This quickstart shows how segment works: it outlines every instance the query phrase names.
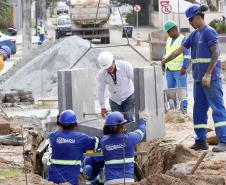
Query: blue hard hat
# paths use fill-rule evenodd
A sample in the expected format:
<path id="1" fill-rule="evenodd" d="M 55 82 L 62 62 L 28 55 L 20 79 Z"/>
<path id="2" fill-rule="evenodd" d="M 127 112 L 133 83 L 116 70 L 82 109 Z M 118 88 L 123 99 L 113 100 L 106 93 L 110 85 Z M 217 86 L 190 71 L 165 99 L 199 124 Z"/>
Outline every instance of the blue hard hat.
<path id="1" fill-rule="evenodd" d="M 4 50 L 7 54 L 7 57 L 10 58 L 11 54 L 11 49 L 7 46 L 3 45 L 5 46 L 1 46 L 0 49 Z"/>
<path id="2" fill-rule="evenodd" d="M 117 111 L 110 113 L 107 117 L 105 123 L 105 125 L 112 126 L 114 126 L 124 124 L 128 121 L 126 120 L 125 119 L 122 113 Z"/>
<path id="3" fill-rule="evenodd" d="M 71 125 L 72 124 L 76 124 L 77 122 L 77 118 L 75 113 L 73 112 L 75 111 L 70 110 L 66 110 L 62 112 L 59 117 L 59 121 L 62 125 L 67 126 Z"/>
<path id="4" fill-rule="evenodd" d="M 197 4 L 195 4 L 191 6 L 185 11 L 186 16 L 188 19 L 191 18 L 199 13 L 201 13 L 202 12 L 201 5 Z"/>

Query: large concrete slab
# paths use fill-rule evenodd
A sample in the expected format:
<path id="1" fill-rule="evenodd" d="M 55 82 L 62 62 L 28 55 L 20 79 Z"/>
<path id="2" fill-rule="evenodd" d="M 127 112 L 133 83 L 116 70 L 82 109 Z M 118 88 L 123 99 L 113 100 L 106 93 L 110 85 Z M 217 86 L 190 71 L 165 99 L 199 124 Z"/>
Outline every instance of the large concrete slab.
<path id="1" fill-rule="evenodd" d="M 135 68 L 134 71 L 134 75 L 135 97 L 135 105 L 136 119 L 139 119 L 138 112 L 140 110 L 144 110 L 144 109 L 148 112 L 149 118 L 147 122 L 147 125 L 146 140 L 150 141 L 151 140 L 157 139 L 165 136 L 164 113 L 163 79 L 163 77 L 160 66 L 147 66 L 149 67 L 139 68 Z"/>
<path id="2" fill-rule="evenodd" d="M 73 69 L 65 70 L 58 71 L 58 92 L 59 108 L 59 112 L 63 112 L 62 111 L 67 109 L 71 109 L 76 112 L 79 121 L 83 121 L 83 113 L 94 113 L 95 111 L 95 79 L 96 79 L 95 75 L 95 71 L 91 69 L 81 68 L 77 68 Z"/>

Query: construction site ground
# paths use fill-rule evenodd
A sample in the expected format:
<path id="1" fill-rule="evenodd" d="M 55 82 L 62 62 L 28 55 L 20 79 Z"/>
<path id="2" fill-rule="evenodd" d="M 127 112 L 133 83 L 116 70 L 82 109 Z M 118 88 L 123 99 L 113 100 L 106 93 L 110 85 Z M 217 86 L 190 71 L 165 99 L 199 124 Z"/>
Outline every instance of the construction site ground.
<path id="1" fill-rule="evenodd" d="M 194 141 L 194 136 L 192 114 L 193 99 L 192 96 L 192 77 L 189 73 L 188 86 L 188 100 L 189 104 L 188 115 L 186 116 L 175 110 L 170 110 L 165 117 L 165 124 L 166 136 L 160 140 L 142 143 L 138 146 L 138 150 L 147 151 L 147 155 L 137 159 L 145 175 L 145 179 L 134 184 L 167 185 L 216 185 L 223 185 L 226 181 L 226 153 L 213 153 L 211 150 L 211 145 L 206 155 L 202 162 L 198 167 L 194 174 L 189 174 L 204 151 L 196 152 L 187 148 L 192 145 Z M 11 129 L 10 133 L 21 133 L 21 125 L 23 125 L 23 137 L 28 139 L 23 150 L 23 146 L 0 145 L 0 184 L 7 185 L 37 185 L 46 185 L 55 183 L 48 182 L 38 175 L 32 174 L 32 164 L 26 159 L 24 163 L 23 152 L 30 149 L 32 144 L 31 140 L 29 139 L 33 132 L 38 133 L 42 133 L 42 115 L 51 110 L 56 110 L 58 104 L 48 103 L 39 104 L 36 100 L 36 105 L 14 107 L 3 109 L 13 117 L 10 123 Z M 116 55 L 124 58 L 130 62 L 136 67 L 148 65 L 145 61 L 140 58 L 129 46 L 123 47 L 113 47 L 105 49 L 112 52 Z M 141 46 L 136 46 L 136 40 L 133 38 L 130 39 L 131 44 L 147 58 L 150 58 L 149 44 L 146 42 L 150 28 L 139 28 L 142 40 Z M 117 27 L 111 29 L 111 45 L 126 43 L 126 39 L 121 39 L 121 29 Z M 7 68 L 11 68 L 11 65 L 16 62 L 20 62 L 21 52 L 21 46 L 19 45 L 17 54 L 6 64 Z M 22 118 L 18 119 L 13 119 L 18 111 L 22 115 L 29 115 L 28 111 L 33 111 L 30 115 L 38 113 L 36 118 L 31 117 L 30 121 Z M 68 38 L 55 42 L 52 40 L 53 44 L 48 45 L 48 50 L 64 42 L 70 42 Z M 211 118 L 211 111 L 209 111 L 208 127 L 214 130 L 213 122 Z M 32 53 L 31 60 L 37 56 L 42 54 L 42 48 L 37 48 L 41 52 Z M 223 88 L 225 94 L 226 88 L 226 82 L 223 77 Z M 78 41 L 89 47 L 89 42 Z M 20 70 L 21 66 L 15 68 L 14 74 Z M 5 75 L 4 78 L 7 80 L 11 78 Z M 94 46 L 105 46 L 97 43 Z M 59 53 L 52 53 L 57 56 Z M 44 99 L 50 97 L 42 97 Z M 35 44 L 34 48 L 38 47 Z M 44 48 L 47 46 L 40 46 Z M 226 103 L 225 95 L 224 99 Z M 36 122 L 33 124 L 29 123 Z"/>

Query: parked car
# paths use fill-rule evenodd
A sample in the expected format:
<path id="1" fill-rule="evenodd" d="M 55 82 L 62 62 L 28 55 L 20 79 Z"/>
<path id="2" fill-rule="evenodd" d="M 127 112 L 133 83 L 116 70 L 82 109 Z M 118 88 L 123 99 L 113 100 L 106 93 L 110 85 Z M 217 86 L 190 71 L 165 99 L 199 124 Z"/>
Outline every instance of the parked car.
<path id="1" fill-rule="evenodd" d="M 72 35 L 72 23 L 70 17 L 67 15 L 62 15 L 58 17 L 57 20 L 55 32 L 55 35 L 56 39 L 60 39 L 59 38 L 64 36 L 68 36 Z"/>
<path id="2" fill-rule="evenodd" d="M 67 4 L 63 2 L 58 2 L 57 5 L 57 9 L 56 7 L 57 11 L 57 15 L 64 13 L 68 14 L 69 12 L 69 8 Z"/>
<path id="3" fill-rule="evenodd" d="M 10 36 L 6 35 L 1 32 L 0 33 L 0 46 L 4 46 L 4 45 L 8 46 L 11 50 L 11 53 L 14 54 L 16 53 L 16 41 L 15 37 Z"/>

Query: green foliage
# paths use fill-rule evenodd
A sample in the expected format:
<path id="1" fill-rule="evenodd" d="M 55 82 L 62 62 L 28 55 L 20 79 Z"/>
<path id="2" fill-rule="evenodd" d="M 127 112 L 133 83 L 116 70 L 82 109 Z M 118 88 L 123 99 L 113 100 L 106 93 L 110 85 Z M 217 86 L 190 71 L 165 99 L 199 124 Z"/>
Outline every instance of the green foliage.
<path id="1" fill-rule="evenodd" d="M 218 34 L 225 34 L 226 32 L 226 26 L 225 22 L 220 20 L 215 19 L 208 24 L 215 29 Z"/>
<path id="2" fill-rule="evenodd" d="M 12 26 L 13 20 L 13 10 L 12 6 L 11 2 L 12 4 L 11 0 L 1 0 L 0 3 L 0 28 L 6 28 Z"/>
<path id="3" fill-rule="evenodd" d="M 137 4 L 139 4 L 141 7 L 141 11 L 139 13 L 139 17 L 138 15 L 139 21 L 138 20 L 139 24 L 140 25 L 148 25 L 149 23 L 149 9 L 148 11 L 149 3 L 151 1 L 143 0 L 119 0 L 117 1 L 121 4 L 129 4 L 133 6 Z M 126 18 L 126 22 L 131 25 L 136 25 L 136 12 L 133 11 L 133 12 L 127 14 Z"/>

